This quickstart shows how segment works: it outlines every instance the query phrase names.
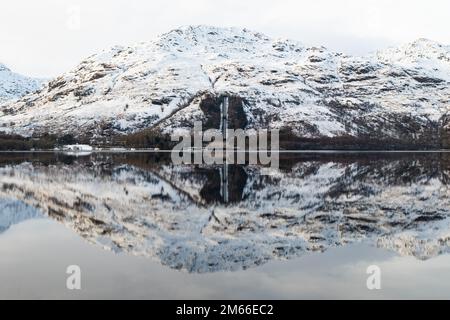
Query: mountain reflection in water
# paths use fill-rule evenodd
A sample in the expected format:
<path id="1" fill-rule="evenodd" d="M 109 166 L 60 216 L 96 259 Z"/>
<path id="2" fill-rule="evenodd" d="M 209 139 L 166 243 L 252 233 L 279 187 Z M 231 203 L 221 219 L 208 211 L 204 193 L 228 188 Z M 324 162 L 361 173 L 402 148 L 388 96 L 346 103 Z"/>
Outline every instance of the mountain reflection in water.
<path id="1" fill-rule="evenodd" d="M 290 154 L 282 157 L 279 170 L 253 166 L 192 166 L 173 166 L 166 154 L 151 153 L 93 154 L 83 157 L 74 157 L 51 153 L 27 154 L 0 154 L 0 232 L 4 232 L 14 223 L 43 215 L 62 223 L 89 241 L 114 251 L 151 257 L 172 268 L 198 273 L 244 269 L 257 266 L 273 259 L 287 259 L 352 243 L 363 242 L 420 259 L 428 259 L 448 252 L 450 247 L 450 192 L 448 187 L 450 175 L 450 153 L 322 153 Z"/>

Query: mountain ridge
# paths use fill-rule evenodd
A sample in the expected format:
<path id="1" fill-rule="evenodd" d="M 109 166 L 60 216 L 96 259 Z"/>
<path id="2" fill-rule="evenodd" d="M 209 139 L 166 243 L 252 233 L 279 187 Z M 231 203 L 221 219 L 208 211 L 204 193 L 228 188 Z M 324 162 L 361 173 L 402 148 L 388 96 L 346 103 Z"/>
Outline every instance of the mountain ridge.
<path id="1" fill-rule="evenodd" d="M 28 77 L 13 72 L 5 65 L 0 62 L 0 104 L 6 103 L 7 101 L 17 99 L 23 96 L 31 93 L 38 90 L 43 84 L 44 80 Z"/>
<path id="2" fill-rule="evenodd" d="M 295 41 L 275 39 L 247 29 L 189 26 L 173 30 L 147 43 L 126 47 L 117 46 L 87 58 L 75 68 L 50 82 L 41 91 L 4 106 L 0 114 L 0 131 L 27 136 L 49 134 L 71 134 L 95 144 L 99 141 L 111 141 L 111 137 L 128 135 L 150 130 L 155 135 L 166 136 L 176 131 L 191 132 L 195 120 L 215 125 L 221 96 L 226 95 L 237 97 L 239 102 L 230 107 L 246 119 L 230 119 L 245 124 L 246 129 L 282 129 L 294 149 L 301 147 L 298 141 L 322 142 L 325 146 L 339 142 L 353 146 L 373 145 L 379 147 L 386 145 L 395 147 L 440 148 L 450 146 L 449 107 L 450 55 L 448 47 L 424 39 L 396 48 L 387 49 L 371 55 L 354 57 L 330 51 L 323 47 L 309 47 Z"/>

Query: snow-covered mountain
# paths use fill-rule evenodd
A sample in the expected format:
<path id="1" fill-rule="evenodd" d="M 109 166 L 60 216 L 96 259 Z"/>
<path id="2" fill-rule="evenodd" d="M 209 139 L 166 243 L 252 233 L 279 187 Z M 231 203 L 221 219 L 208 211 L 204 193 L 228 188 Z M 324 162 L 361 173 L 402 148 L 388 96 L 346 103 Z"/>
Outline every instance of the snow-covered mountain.
<path id="1" fill-rule="evenodd" d="M 4 65 L 0 63 L 0 104 L 5 102 L 19 98 L 36 91 L 43 86 L 43 81 L 41 80 L 27 77 L 14 73 Z"/>
<path id="2" fill-rule="evenodd" d="M 192 26 L 174 30 L 150 42 L 128 47 L 116 47 L 87 58 L 71 71 L 53 80 L 40 92 L 26 96 L 17 102 L 4 106 L 0 114 L 0 129 L 28 136 L 34 133 L 69 133 L 93 140 L 117 134 L 126 134 L 150 128 L 155 132 L 169 133 L 177 129 L 191 130 L 194 120 L 202 120 L 211 127 L 218 127 L 220 96 L 225 94 L 237 97 L 230 105 L 231 121 L 236 127 L 255 128 L 280 128 L 287 132 L 295 147 L 302 141 L 316 141 L 345 144 L 384 146 L 395 145 L 438 148 L 450 146 L 450 48 L 424 39 L 396 48 L 388 49 L 367 56 L 355 57 L 333 52 L 321 47 L 309 47 L 295 41 L 270 38 L 260 33 L 244 29 Z"/>
<path id="3" fill-rule="evenodd" d="M 274 175 L 267 176 L 259 166 L 230 167 L 229 202 L 224 204 L 220 195 L 220 167 L 175 166 L 140 155 L 117 155 L 98 154 L 77 159 L 58 156 L 53 160 L 44 154 L 41 159 L 19 161 L 0 167 L 0 197 L 15 198 L 41 210 L 45 214 L 67 226 L 89 241 L 110 250 L 153 258 L 172 268 L 195 272 L 207 272 L 244 269 L 257 266 L 275 259 L 288 259 L 353 243 L 363 242 L 420 259 L 427 259 L 450 252 L 450 162 L 448 156 L 439 154 L 426 155 L 412 154 L 326 156 L 311 155 L 310 158 L 295 160 Z"/>

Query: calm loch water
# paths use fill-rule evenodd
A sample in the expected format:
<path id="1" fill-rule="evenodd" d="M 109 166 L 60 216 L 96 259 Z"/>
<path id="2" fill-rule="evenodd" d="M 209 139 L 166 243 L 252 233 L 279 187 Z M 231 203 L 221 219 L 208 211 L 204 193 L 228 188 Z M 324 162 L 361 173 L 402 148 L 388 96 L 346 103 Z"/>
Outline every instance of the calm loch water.
<path id="1" fill-rule="evenodd" d="M 173 166 L 167 154 L 142 153 L 90 154 L 79 156 L 50 153 L 2 153 L 0 157 L 0 298 L 164 298 L 187 299 L 228 298 L 232 299 L 369 298 L 449 298 L 450 291 L 450 153 L 328 153 L 287 154 L 282 156 L 279 170 L 256 166 Z M 81 268 L 82 290 L 66 289 L 66 270 L 72 264 Z M 381 269 L 381 290 L 367 290 L 367 268 L 374 265 Z"/>

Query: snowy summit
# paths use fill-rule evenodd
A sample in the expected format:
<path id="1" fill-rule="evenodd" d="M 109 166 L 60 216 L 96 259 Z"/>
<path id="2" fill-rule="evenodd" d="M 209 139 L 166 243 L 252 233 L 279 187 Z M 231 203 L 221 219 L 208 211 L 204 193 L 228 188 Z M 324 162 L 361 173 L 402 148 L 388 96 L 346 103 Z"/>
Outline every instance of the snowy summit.
<path id="1" fill-rule="evenodd" d="M 191 130 L 194 120 L 200 120 L 212 127 L 216 127 L 220 97 L 225 94 L 236 98 L 230 106 L 231 122 L 241 128 L 281 128 L 292 149 L 319 142 L 323 145 L 390 147 L 440 148 L 450 146 L 450 119 L 449 115 L 450 85 L 450 47 L 424 39 L 396 48 L 387 49 L 370 55 L 354 57 L 331 51 L 323 47 L 309 47 L 292 40 L 276 39 L 245 29 L 190 26 L 170 31 L 149 42 L 130 47 L 115 47 L 87 58 L 72 70 L 49 82 L 42 91 L 28 95 L 16 102 L 5 104 L 0 111 L 0 130 L 27 136 L 49 133 L 56 134 L 72 134 L 93 143 L 106 137 L 128 134 L 150 129 L 161 134 L 169 134 L 175 130 Z"/>

